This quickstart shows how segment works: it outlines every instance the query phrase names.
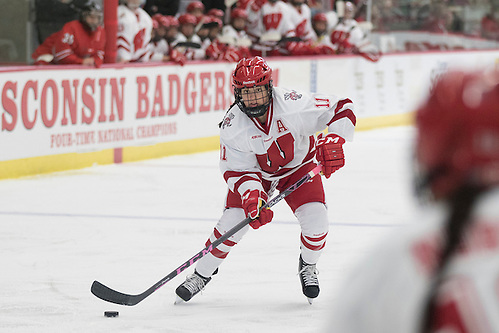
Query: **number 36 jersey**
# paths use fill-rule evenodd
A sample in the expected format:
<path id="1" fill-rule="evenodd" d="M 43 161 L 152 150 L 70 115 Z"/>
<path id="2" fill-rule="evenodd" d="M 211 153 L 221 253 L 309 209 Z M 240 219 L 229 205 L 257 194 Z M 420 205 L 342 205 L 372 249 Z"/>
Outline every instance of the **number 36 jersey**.
<path id="1" fill-rule="evenodd" d="M 272 103 L 269 108 L 266 124 L 261 124 L 257 118 L 250 118 L 235 104 L 229 109 L 220 126 L 220 169 L 230 190 L 241 195 L 248 189 L 258 189 L 263 190 L 261 183 L 262 179 L 273 181 L 288 176 L 301 166 L 313 160 L 315 153 L 315 134 L 327 128 L 329 133 L 337 134 L 347 141 L 352 141 L 356 119 L 353 110 L 353 104 L 351 100 L 330 95 L 312 94 L 278 87 L 274 87 Z"/>

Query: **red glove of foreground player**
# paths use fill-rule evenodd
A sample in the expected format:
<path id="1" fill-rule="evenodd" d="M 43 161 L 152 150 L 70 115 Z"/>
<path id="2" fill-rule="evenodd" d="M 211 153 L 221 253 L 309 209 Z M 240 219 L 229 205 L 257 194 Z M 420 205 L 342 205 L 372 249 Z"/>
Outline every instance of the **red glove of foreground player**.
<path id="1" fill-rule="evenodd" d="M 316 157 L 318 161 L 323 167 L 323 173 L 326 178 L 330 177 L 332 173 L 344 166 L 345 162 L 344 158 L 344 154 L 342 146 L 345 142 L 345 140 L 337 135 L 331 133 L 325 136 L 321 133 L 317 136 L 316 147 Z"/>
<path id="2" fill-rule="evenodd" d="M 263 206 L 267 201 L 268 197 L 266 193 L 262 191 L 258 190 L 247 190 L 242 197 L 242 206 L 244 210 L 246 215 L 254 220 L 249 224 L 253 229 L 257 229 L 262 226 L 268 223 L 272 220 L 273 216 L 273 211 L 268 208 L 265 208 L 259 212 L 259 208 Z"/>

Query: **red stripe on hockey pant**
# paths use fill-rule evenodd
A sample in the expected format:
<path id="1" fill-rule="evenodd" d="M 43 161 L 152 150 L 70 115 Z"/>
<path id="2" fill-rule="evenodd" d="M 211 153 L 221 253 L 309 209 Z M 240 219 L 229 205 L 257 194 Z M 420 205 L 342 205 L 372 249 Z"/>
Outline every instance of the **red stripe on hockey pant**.
<path id="1" fill-rule="evenodd" d="M 224 245 L 232 247 L 233 246 L 237 244 L 237 243 L 234 242 L 229 240 L 227 240 L 223 242 Z M 217 239 L 221 237 L 222 235 L 215 227 L 214 232 L 214 234 Z"/>
<path id="2" fill-rule="evenodd" d="M 212 255 L 220 259 L 225 259 L 227 256 L 229 252 L 224 252 L 216 248 L 211 251 Z"/>
<path id="3" fill-rule="evenodd" d="M 328 233 L 325 233 L 325 234 L 319 237 L 313 238 L 315 237 L 310 237 L 302 235 L 302 237 L 305 237 L 307 241 L 312 242 L 317 242 L 321 241 L 325 239 Z"/>
<path id="4" fill-rule="evenodd" d="M 324 248 L 326 243 L 324 240 L 324 243 L 317 245 L 312 245 L 306 241 L 302 234 L 301 239 L 301 243 L 307 248 L 313 251 L 318 251 Z"/>
<path id="5" fill-rule="evenodd" d="M 225 181 L 227 182 L 229 178 L 235 177 L 239 178 L 240 177 L 248 177 L 253 180 L 257 180 L 257 179 L 261 180 L 262 178 L 261 174 L 257 173 L 253 173 L 249 174 L 246 172 L 226 171 L 223 176 Z"/>
<path id="6" fill-rule="evenodd" d="M 211 254 L 216 257 L 221 259 L 225 259 L 227 256 L 229 252 L 225 252 L 220 250 L 217 248 L 216 248 L 211 251 Z M 211 244 L 211 241 L 209 239 L 205 244 L 206 248 L 207 247 Z"/>

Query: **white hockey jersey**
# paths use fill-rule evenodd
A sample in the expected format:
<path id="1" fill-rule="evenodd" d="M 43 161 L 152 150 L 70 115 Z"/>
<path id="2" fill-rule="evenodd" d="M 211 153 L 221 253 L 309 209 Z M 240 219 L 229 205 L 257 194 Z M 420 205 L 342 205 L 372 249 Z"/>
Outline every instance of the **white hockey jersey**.
<path id="1" fill-rule="evenodd" d="M 117 62 L 142 62 L 149 61 L 151 56 L 149 44 L 151 39 L 152 27 L 152 18 L 143 9 L 138 8 L 134 11 L 130 10 L 126 5 L 118 5 L 118 23 L 117 46 Z"/>
<path id="2" fill-rule="evenodd" d="M 295 35 L 305 41 L 313 39 L 315 35 L 312 25 L 311 20 L 312 14 L 311 16 L 311 11 L 310 7 L 306 4 L 302 4 L 299 9 L 292 5 L 288 3 L 289 8 L 290 6 L 290 11 L 294 13 L 292 17 L 294 22 L 295 28 Z"/>
<path id="3" fill-rule="evenodd" d="M 178 50 L 177 51 L 184 55 L 185 55 L 186 59 L 191 60 L 201 60 L 205 59 L 206 55 L 206 51 L 205 49 L 207 46 L 203 44 L 201 38 L 196 34 L 188 38 L 183 34 L 179 32 L 174 42 L 170 45 Z M 178 46 L 185 42 L 191 42 L 195 44 L 199 44 L 201 48 Z"/>
<path id="4" fill-rule="evenodd" d="M 369 333 L 373 332 L 394 333 L 417 333 L 422 321 L 424 304 L 429 292 L 433 265 L 439 246 L 442 225 L 446 217 L 445 207 L 437 206 L 427 210 L 411 225 L 392 233 L 371 252 L 345 280 L 344 285 L 339 286 L 340 294 L 333 296 L 336 301 L 330 312 L 330 320 L 324 332 Z M 485 333 L 499 332 L 499 189 L 496 188 L 478 199 L 473 215 L 474 223 L 466 236 L 464 244 L 449 263 L 436 303 L 437 326 L 434 332 Z"/>
<path id="5" fill-rule="evenodd" d="M 245 30 L 237 31 L 233 26 L 229 25 L 225 25 L 222 29 L 221 35 L 219 38 L 220 41 L 230 45 L 237 46 L 244 46 L 248 47 L 252 44 Z"/>
<path id="6" fill-rule="evenodd" d="M 370 42 L 366 38 L 364 31 L 360 28 L 357 21 L 353 19 L 345 19 L 339 23 L 332 29 L 332 33 L 336 32 L 342 32 L 348 35 L 348 42 L 356 47 L 360 47 L 363 43 Z"/>
<path id="7" fill-rule="evenodd" d="M 170 47 L 164 38 L 160 40 L 155 42 L 151 41 L 149 44 L 150 60 L 153 61 L 158 62 L 163 61 L 164 56 L 168 56 L 170 52 Z"/>
<path id="8" fill-rule="evenodd" d="M 315 138 L 314 134 L 327 128 L 331 132 L 343 137 L 346 141 L 352 141 L 356 120 L 353 110 L 353 104 L 350 99 L 318 94 L 312 94 L 274 87 L 273 92 L 273 99 L 268 112 L 267 123 L 263 125 L 255 118 L 250 118 L 239 109 L 238 105 L 233 105 L 224 118 L 221 124 L 220 137 L 220 168 L 230 190 L 236 193 L 242 194 L 248 189 L 258 189 L 263 190 L 261 183 L 262 178 L 270 181 L 277 180 L 290 174 L 306 163 L 312 161 L 315 155 Z"/>
<path id="9" fill-rule="evenodd" d="M 283 37 L 287 37 L 294 36 L 294 31 L 296 27 L 293 18 L 296 14 L 292 12 L 290 7 L 284 2 L 280 0 L 274 3 L 267 2 L 256 12 L 251 9 L 251 4 L 248 8 L 248 18 L 247 33 L 253 40 L 253 46 L 256 50 L 265 51 L 270 51 L 277 48 L 277 42 Z M 271 40 L 265 40 L 267 36 L 272 36 Z"/>

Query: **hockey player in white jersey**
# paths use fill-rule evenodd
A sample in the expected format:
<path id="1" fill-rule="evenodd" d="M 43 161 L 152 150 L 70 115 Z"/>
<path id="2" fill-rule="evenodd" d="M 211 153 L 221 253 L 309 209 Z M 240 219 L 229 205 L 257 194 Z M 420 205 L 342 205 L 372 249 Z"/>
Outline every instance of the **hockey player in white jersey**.
<path id="1" fill-rule="evenodd" d="M 334 27 L 330 35 L 330 40 L 338 54 L 359 54 L 369 61 L 376 62 L 380 59 L 381 53 L 377 47 L 370 41 L 365 32 L 354 18 L 356 12 L 356 8 L 354 4 L 350 2 L 345 2 L 344 16 Z"/>
<path id="2" fill-rule="evenodd" d="M 286 3 L 280 0 L 252 0 L 247 9 L 248 17 L 247 33 L 252 40 L 252 46 L 251 50 L 253 55 L 275 56 L 289 53 L 285 50 L 285 43 L 282 43 L 283 38 L 295 37 L 296 19 L 294 19 L 296 15 Z"/>
<path id="3" fill-rule="evenodd" d="M 248 17 L 246 10 L 240 8 L 236 8 L 231 11 L 230 16 L 230 24 L 223 26 L 221 35 L 222 35 L 220 39 L 227 43 L 231 45 L 238 46 L 248 47 L 251 45 L 251 41 L 247 35 L 246 28 Z"/>
<path id="4" fill-rule="evenodd" d="M 151 54 L 149 46 L 151 38 L 153 25 L 151 17 L 140 7 L 146 2 L 143 0 L 120 0 L 120 4 L 118 7 L 118 23 L 117 46 L 117 62 L 123 63 L 132 62 L 146 62 L 150 60 Z"/>
<path id="5" fill-rule="evenodd" d="M 312 19 L 311 10 L 307 4 L 305 0 L 290 0 L 288 3 L 293 13 L 293 18 L 295 26 L 295 35 L 300 38 L 304 41 L 308 41 L 314 39 L 314 32 L 311 19 Z"/>
<path id="6" fill-rule="evenodd" d="M 187 60 L 200 60 L 205 59 L 206 54 L 202 44 L 201 38 L 197 35 L 195 30 L 197 22 L 197 18 L 193 15 L 188 13 L 179 16 L 178 19 L 180 26 L 179 32 L 175 40 L 171 44 L 172 47 L 177 49 L 178 52 L 184 55 Z"/>
<path id="7" fill-rule="evenodd" d="M 472 333 L 499 332 L 499 106 L 499 70 L 494 72 L 476 73 L 450 72 L 436 84 L 427 100 L 416 113 L 415 160 L 419 168 L 418 194 L 431 200 L 415 219 L 414 224 L 395 231 L 376 248 L 347 276 L 329 316 L 330 322 L 325 332 L 369 333 L 373 332 L 394 333 L 439 332 Z"/>
<path id="8" fill-rule="evenodd" d="M 224 212 L 207 241 L 207 245 L 248 216 L 255 219 L 249 224 L 254 230 L 272 221 L 273 213 L 270 209 L 259 210 L 276 189 L 280 191 L 288 187 L 314 168 L 317 162 L 321 163 L 326 178 L 344 165 L 343 142 L 352 140 L 356 121 L 351 100 L 330 95 L 314 94 L 272 86 L 272 70 L 263 58 L 257 57 L 240 59 L 232 75 L 235 100 L 220 125 L 220 168 L 228 187 Z M 315 177 L 309 182 L 304 184 L 284 199 L 297 217 L 301 228 L 299 266 L 299 275 L 303 293 L 310 302 L 320 294 L 316 265 L 325 245 L 328 232 L 328 217 L 321 177 Z M 248 230 L 246 226 L 197 262 L 194 274 L 190 275 L 175 291 L 181 300 L 188 301 L 206 286 L 228 254 Z M 328 128 L 328 135 L 321 133 L 316 141 L 315 134 Z"/>

